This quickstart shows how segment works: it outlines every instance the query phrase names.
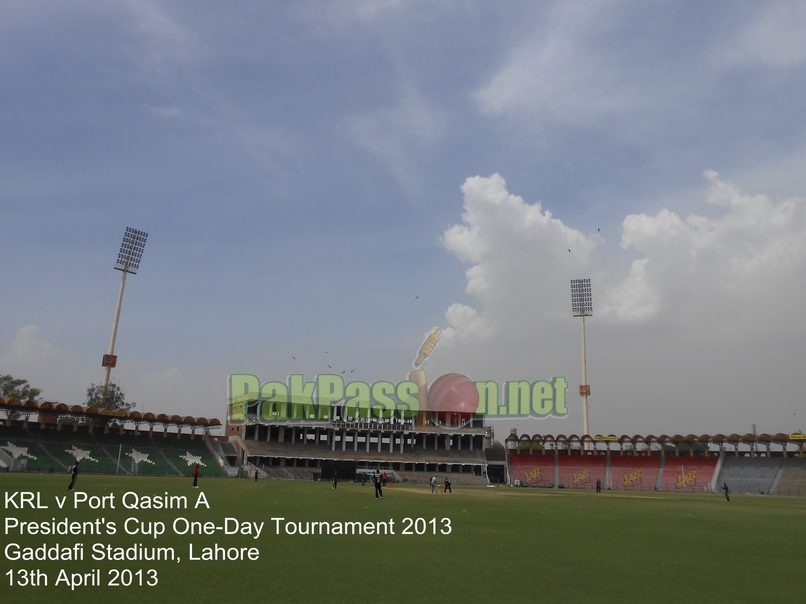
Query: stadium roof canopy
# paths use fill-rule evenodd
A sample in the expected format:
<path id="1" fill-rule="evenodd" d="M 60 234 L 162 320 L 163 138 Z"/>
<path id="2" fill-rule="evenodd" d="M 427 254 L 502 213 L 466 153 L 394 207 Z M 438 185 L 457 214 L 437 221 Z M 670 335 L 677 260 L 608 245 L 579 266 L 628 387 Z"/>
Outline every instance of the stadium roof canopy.
<path id="1" fill-rule="evenodd" d="M 141 413 L 137 411 L 131 411 L 100 409 L 91 406 L 85 407 L 78 405 L 69 406 L 63 403 L 45 401 L 41 402 L 33 400 L 21 401 L 15 398 L 4 399 L 0 396 L 0 408 L 8 413 L 16 412 L 28 415 L 35 413 L 51 415 L 57 423 L 60 417 L 68 417 L 101 418 L 107 420 L 115 419 L 128 422 L 138 423 L 201 427 L 210 428 L 220 426 L 222 422 L 215 418 L 209 419 L 202 417 L 198 417 L 148 413 Z"/>

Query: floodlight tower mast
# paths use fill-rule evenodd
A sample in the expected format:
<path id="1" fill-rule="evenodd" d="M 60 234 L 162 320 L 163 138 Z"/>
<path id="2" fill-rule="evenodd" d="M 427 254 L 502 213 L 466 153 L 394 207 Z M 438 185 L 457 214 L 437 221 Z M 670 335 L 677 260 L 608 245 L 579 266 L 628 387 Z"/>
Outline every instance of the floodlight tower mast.
<path id="1" fill-rule="evenodd" d="M 106 399 L 108 386 L 110 379 L 111 369 L 116 366 L 117 358 L 114 354 L 115 343 L 127 273 L 136 274 L 138 270 L 148 233 L 127 227 L 125 232 L 124 237 L 114 269 L 122 271 L 122 278 L 116 308 L 108 354 L 104 355 L 102 365 L 105 369 L 105 373 L 102 390 L 102 402 Z"/>
<path id="2" fill-rule="evenodd" d="M 584 435 L 589 436 L 588 405 L 588 397 L 590 394 L 590 387 L 587 383 L 586 366 L 586 353 L 585 320 L 585 316 L 592 316 L 592 300 L 590 279 L 575 279 L 571 281 L 572 311 L 574 317 L 581 317 L 582 325 L 582 383 L 580 386 L 580 394 L 583 399 L 583 411 Z M 589 444 L 586 440 L 585 445 L 585 450 L 589 449 Z"/>

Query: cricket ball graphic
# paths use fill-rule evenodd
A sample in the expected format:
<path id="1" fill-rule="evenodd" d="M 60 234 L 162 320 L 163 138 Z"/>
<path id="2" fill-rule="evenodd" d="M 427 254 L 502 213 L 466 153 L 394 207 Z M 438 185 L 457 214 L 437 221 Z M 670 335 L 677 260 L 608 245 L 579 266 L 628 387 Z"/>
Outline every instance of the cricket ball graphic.
<path id="1" fill-rule="evenodd" d="M 479 402 L 479 394 L 475 383 L 469 377 L 456 373 L 451 373 L 439 376 L 428 389 L 428 407 L 442 425 L 460 425 L 469 421 L 478 410 Z"/>

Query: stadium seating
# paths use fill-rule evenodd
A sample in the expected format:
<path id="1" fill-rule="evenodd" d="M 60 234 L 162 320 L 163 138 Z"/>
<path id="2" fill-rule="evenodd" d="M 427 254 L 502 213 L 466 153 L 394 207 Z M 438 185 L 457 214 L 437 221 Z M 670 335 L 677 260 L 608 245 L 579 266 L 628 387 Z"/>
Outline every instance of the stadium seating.
<path id="1" fill-rule="evenodd" d="M 212 456 L 205 443 L 200 439 L 191 440 L 187 439 L 177 440 L 168 438 L 166 443 L 160 443 L 160 439 L 154 439 L 159 449 L 179 472 L 186 476 L 192 475 L 194 465 L 199 464 L 201 473 L 206 476 L 224 477 L 224 472 Z"/>
<path id="2" fill-rule="evenodd" d="M 0 423 L 0 448 L 5 454 L 5 459 L 14 460 L 25 464 L 26 469 L 30 471 L 59 472 L 65 471 L 66 467 L 40 448 L 37 441 L 33 440 L 25 429 L 20 426 L 8 426 Z"/>
<path id="3" fill-rule="evenodd" d="M 610 484 L 606 486 L 615 490 L 655 490 L 660 467 L 660 457 L 610 455 Z"/>
<path id="4" fill-rule="evenodd" d="M 783 460 L 780 478 L 772 494 L 788 496 L 806 496 L 806 458 L 784 458 Z"/>
<path id="5" fill-rule="evenodd" d="M 518 480 L 523 486 L 548 487 L 553 487 L 555 482 L 555 458 L 553 454 L 534 454 L 512 453 L 510 456 L 510 469 L 513 480 Z"/>
<path id="6" fill-rule="evenodd" d="M 599 456 L 559 455 L 559 485 L 568 488 L 586 488 L 595 489 L 597 479 L 600 480 L 604 489 L 605 482 L 607 456 Z"/>
<path id="7" fill-rule="evenodd" d="M 486 486 L 488 481 L 486 476 L 478 476 L 472 473 L 464 472 L 439 472 L 438 477 L 439 486 L 444 485 L 444 480 L 446 477 L 451 481 L 452 487 L 459 486 Z M 404 484 L 417 484 L 428 485 L 435 472 L 396 471 Z"/>
<path id="8" fill-rule="evenodd" d="M 318 470 L 314 468 L 299 468 L 289 467 L 267 466 L 259 466 L 266 474 L 268 479 L 297 480 L 314 480 L 314 475 Z"/>
<path id="9" fill-rule="evenodd" d="M 92 444 L 91 436 L 85 432 L 81 437 L 75 438 L 80 432 L 74 433 L 70 428 L 59 431 L 53 425 L 43 429 L 36 427 L 23 428 L 19 426 L 9 427 L 4 426 L 1 433 L 7 437 L 0 436 L 0 445 L 6 450 L 13 449 L 27 449 L 26 470 L 30 471 L 65 472 L 78 460 L 80 464 L 80 471 L 84 473 L 114 473 L 118 465 L 96 444 Z"/>
<path id="10" fill-rule="evenodd" d="M 161 433 L 155 433 L 152 437 L 145 433 L 136 436 L 129 431 L 121 435 L 114 433 L 98 436 L 105 444 L 105 448 L 116 456 L 120 450 L 122 454 L 121 463 L 130 473 L 153 475 L 178 475 L 191 476 L 196 463 L 200 465 L 200 473 L 204 476 L 225 476 L 218 463 L 210 453 L 203 439 L 198 437 L 192 440 L 186 435 L 181 439 L 177 439 L 174 432 L 164 439 Z"/>
<path id="11" fill-rule="evenodd" d="M 358 461 L 371 460 L 386 463 L 464 464 L 479 465 L 486 464 L 486 458 L 483 450 L 452 450 L 406 449 L 402 455 L 397 447 L 391 454 L 388 449 L 379 452 L 373 447 L 368 454 L 360 445 L 355 452 L 349 445 L 343 452 L 338 445 L 333 451 L 330 446 L 311 444 L 298 444 L 245 440 L 243 444 L 248 452 L 248 457 L 267 458 L 328 459 L 349 461 L 353 460 Z"/>
<path id="12" fill-rule="evenodd" d="M 26 429 L 21 422 L 15 422 L 12 426 L 0 425 L 0 447 L 4 454 L 0 460 L 5 459 L 20 457 L 24 462 L 26 471 L 65 472 L 79 459 L 81 473 L 114 473 L 148 475 L 191 476 L 194 465 L 199 464 L 203 476 L 223 476 L 224 472 L 209 450 L 201 436 L 192 440 L 186 435 L 180 439 L 176 439 L 176 433 L 169 433 L 169 438 L 163 438 L 161 432 L 151 436 L 146 433 L 135 434 L 131 430 L 120 434 L 116 428 L 107 434 L 97 427 L 91 434 L 85 425 L 75 431 L 66 424 L 61 431 L 54 425 L 29 424 Z"/>
<path id="13" fill-rule="evenodd" d="M 718 485 L 727 484 L 732 493 L 769 494 L 773 484 L 782 464 L 783 458 L 779 457 L 768 458 L 764 457 L 737 457 L 728 454 L 724 459 L 724 463 L 718 481 Z"/>
<path id="14" fill-rule="evenodd" d="M 705 457 L 673 456 L 666 456 L 663 469 L 660 489 L 665 491 L 690 492 L 700 492 L 707 491 L 714 474 L 718 461 L 718 456 Z"/>

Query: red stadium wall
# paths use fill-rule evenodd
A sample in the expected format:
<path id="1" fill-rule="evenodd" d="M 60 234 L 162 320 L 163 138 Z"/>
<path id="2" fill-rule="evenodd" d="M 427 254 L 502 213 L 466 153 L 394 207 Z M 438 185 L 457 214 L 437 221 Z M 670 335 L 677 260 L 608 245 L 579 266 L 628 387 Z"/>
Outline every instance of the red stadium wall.
<path id="1" fill-rule="evenodd" d="M 660 457 L 628 456 L 610 455 L 610 473 L 612 489 L 617 490 L 654 490 L 656 485 L 660 467 Z"/>
<path id="2" fill-rule="evenodd" d="M 666 457 L 662 477 L 661 490 L 683 492 L 684 490 L 701 492 L 711 482 L 716 468 L 718 457 Z"/>
<path id="3" fill-rule="evenodd" d="M 543 487 L 550 487 L 554 486 L 554 455 L 514 453 L 510 455 L 510 468 L 513 480 L 518 480 L 523 484 L 530 486 Z"/>
<path id="4" fill-rule="evenodd" d="M 559 484 L 567 488 L 595 488 L 597 479 L 600 480 L 603 487 L 605 486 L 605 477 L 607 460 L 606 456 L 595 456 L 559 455 Z"/>

